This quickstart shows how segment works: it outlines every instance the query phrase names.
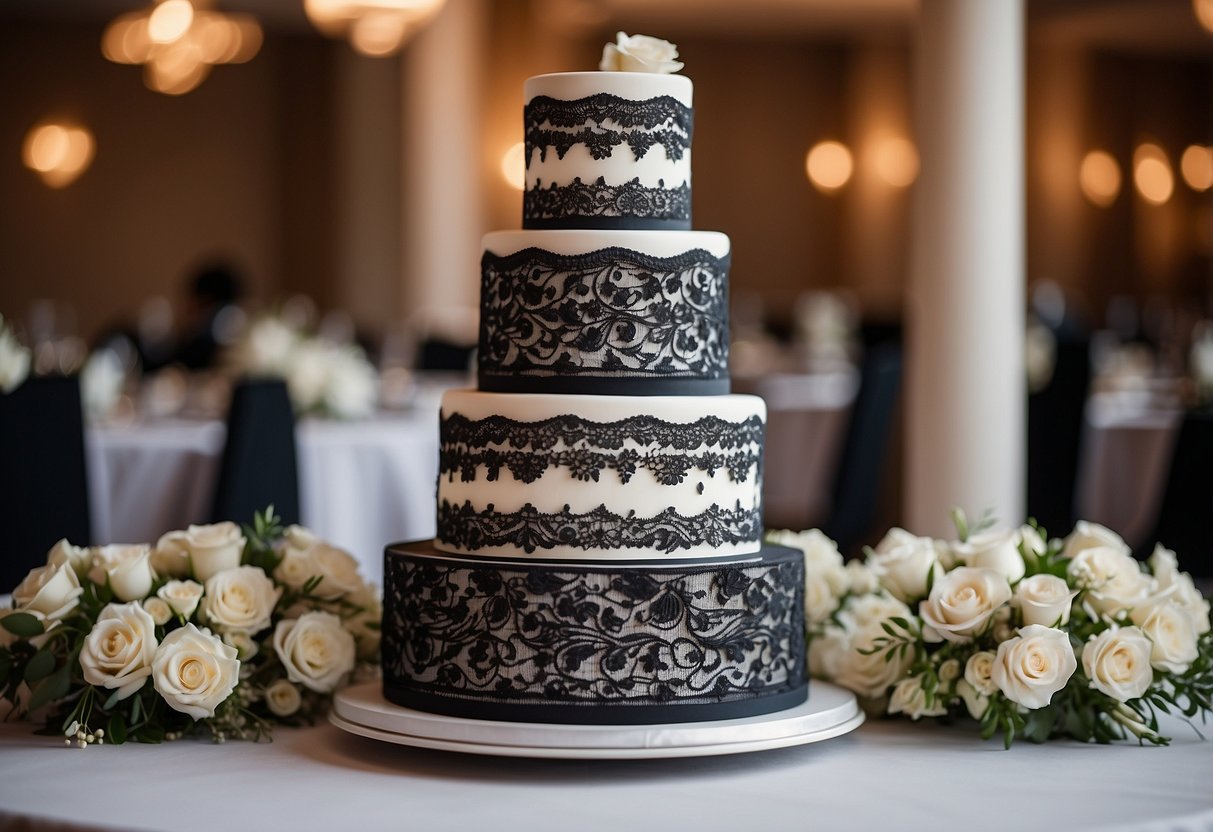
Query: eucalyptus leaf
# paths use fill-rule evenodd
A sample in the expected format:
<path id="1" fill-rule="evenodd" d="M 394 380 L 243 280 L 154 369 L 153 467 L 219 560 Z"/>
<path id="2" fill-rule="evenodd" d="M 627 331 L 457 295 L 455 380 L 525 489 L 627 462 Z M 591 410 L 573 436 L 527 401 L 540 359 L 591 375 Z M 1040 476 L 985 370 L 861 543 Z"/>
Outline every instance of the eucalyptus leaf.
<path id="1" fill-rule="evenodd" d="M 26 664 L 24 678 L 27 683 L 31 684 L 46 677 L 53 672 L 55 665 L 55 656 L 48 650 L 43 649 L 34 654 Z"/>
<path id="2" fill-rule="evenodd" d="M 43 623 L 35 616 L 29 613 L 15 612 L 0 619 L 0 625 L 10 632 L 20 637 L 27 638 L 43 634 L 45 630 Z"/>
<path id="3" fill-rule="evenodd" d="M 111 717 L 108 725 L 106 738 L 110 743 L 117 744 L 123 744 L 127 738 L 127 729 L 125 720 L 120 712 L 115 712 Z"/>
<path id="4" fill-rule="evenodd" d="M 45 678 L 32 687 L 31 694 L 27 707 L 30 712 L 34 711 L 49 703 L 62 698 L 68 694 L 70 687 L 70 665 L 64 664 L 61 668 Z"/>

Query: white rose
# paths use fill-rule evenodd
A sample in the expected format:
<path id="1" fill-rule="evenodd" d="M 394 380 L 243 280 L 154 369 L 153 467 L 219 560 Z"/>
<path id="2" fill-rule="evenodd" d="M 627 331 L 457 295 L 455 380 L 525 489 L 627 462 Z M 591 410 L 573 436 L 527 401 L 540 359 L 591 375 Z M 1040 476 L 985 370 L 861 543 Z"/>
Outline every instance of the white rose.
<path id="1" fill-rule="evenodd" d="M 298 688 L 288 680 L 279 678 L 265 689 L 265 699 L 268 709 L 275 715 L 279 717 L 287 717 L 297 712 L 302 704 L 302 697 Z"/>
<path id="2" fill-rule="evenodd" d="M 877 646 L 877 640 L 888 637 L 878 622 L 872 622 L 849 634 L 847 647 L 836 658 L 836 671 L 833 681 L 866 698 L 877 698 L 884 695 L 889 687 L 901 679 L 909 668 L 912 660 L 912 654 L 899 656 L 897 650 L 886 660 L 885 650 L 865 654 L 865 652 Z"/>
<path id="3" fill-rule="evenodd" d="M 343 619 L 344 627 L 355 637 L 358 658 L 368 661 L 377 661 L 380 642 L 380 624 L 382 617 L 382 605 L 377 587 L 371 584 L 366 584 L 360 589 L 346 598 L 348 602 L 359 608 L 357 612 Z"/>
<path id="4" fill-rule="evenodd" d="M 197 608 L 203 596 L 204 589 L 203 585 L 191 580 L 173 580 L 167 582 L 159 588 L 157 595 L 163 600 L 178 614 L 188 620 Z"/>
<path id="5" fill-rule="evenodd" d="M 832 594 L 838 597 L 847 591 L 848 583 L 843 558 L 835 542 L 818 529 L 813 529 L 796 533 L 782 529 L 768 534 L 770 542 L 800 550 L 804 553 L 806 573 L 816 573 L 826 581 Z"/>
<path id="6" fill-rule="evenodd" d="M 897 617 L 909 620 L 914 616 L 908 605 L 882 592 L 867 595 L 850 597 L 839 615 L 839 619 L 848 631 L 856 630 Z"/>
<path id="7" fill-rule="evenodd" d="M 21 345 L 5 324 L 2 316 L 0 316 L 0 393 L 9 394 L 23 383 L 28 376 L 31 364 L 31 353 L 29 349 Z"/>
<path id="8" fill-rule="evenodd" d="M 215 630 L 221 633 L 230 630 L 240 630 L 254 635 L 270 625 L 273 611 L 282 592 L 260 567 L 246 565 L 223 571 L 211 576 L 206 582 L 202 605 L 202 612 L 208 624 L 213 625 Z"/>
<path id="9" fill-rule="evenodd" d="M 287 671 L 289 679 L 319 693 L 329 693 L 335 689 L 343 677 L 354 668 L 356 648 L 353 636 L 343 628 L 340 618 L 327 612 L 313 611 L 294 619 L 283 620 L 278 623 L 273 638 L 275 651 Z"/>
<path id="10" fill-rule="evenodd" d="M 1016 588 L 1012 604 L 1020 609 L 1024 625 L 1037 624 L 1048 627 L 1063 625 L 1069 622 L 1072 600 L 1078 592 L 1071 590 L 1065 580 L 1057 576 L 1046 574 L 1038 574 L 1023 579 Z"/>
<path id="11" fill-rule="evenodd" d="M 1022 540 L 1021 533 L 1017 531 L 991 531 L 972 535 L 964 542 L 954 544 L 953 548 L 957 558 L 967 566 L 992 569 L 1002 574 L 1009 584 L 1014 584 L 1024 576 L 1025 566 L 1019 547 Z"/>
<path id="12" fill-rule="evenodd" d="M 162 535 L 153 548 L 151 559 L 152 566 L 158 575 L 178 579 L 187 577 L 190 571 L 189 554 L 185 543 L 186 533 L 182 531 L 173 531 Z"/>
<path id="13" fill-rule="evenodd" d="M 311 593 L 317 597 L 330 600 L 358 591 L 364 585 L 359 570 L 359 563 L 354 557 L 344 550 L 323 542 L 312 546 L 307 551 L 308 562 L 312 570 L 312 575 L 321 575 L 321 581 Z"/>
<path id="14" fill-rule="evenodd" d="M 1195 633 L 1199 636 L 1210 631 L 1210 602 L 1202 596 L 1195 586 L 1191 575 L 1179 571 L 1176 553 L 1157 543 L 1149 562 L 1160 591 L 1171 591 L 1170 599 L 1188 614 L 1192 622 Z"/>
<path id="15" fill-rule="evenodd" d="M 1127 553 L 1108 546 L 1093 546 L 1081 550 L 1072 558 L 1067 568 L 1067 574 L 1073 584 L 1086 591 L 1092 606 L 1097 612 L 1110 616 L 1144 603 L 1155 589 L 1153 581 L 1141 571 L 1136 561 Z"/>
<path id="16" fill-rule="evenodd" d="M 998 647 L 991 674 L 992 681 L 1009 700 L 1031 710 L 1047 706 L 1054 694 L 1064 688 L 1077 668 L 1077 662 L 1067 634 L 1062 630 L 1036 625 L 1030 625 L 1021 629 L 1017 636 L 1001 643 Z"/>
<path id="17" fill-rule="evenodd" d="M 978 651 L 971 655 L 967 661 L 964 673 L 964 681 L 971 686 L 977 693 L 987 697 L 997 692 L 998 686 L 993 680 L 993 669 L 996 656 L 992 651 Z"/>
<path id="18" fill-rule="evenodd" d="M 1161 599 L 1134 609 L 1131 614 L 1132 620 L 1151 642 L 1150 661 L 1154 668 L 1174 673 L 1183 673 L 1199 656 L 1197 635 L 1190 617 L 1183 609 L 1169 599 Z"/>
<path id="19" fill-rule="evenodd" d="M 928 628 L 944 640 L 955 642 L 967 642 L 982 630 L 996 610 L 1012 598 L 1011 589 L 1003 575 L 992 569 L 969 567 L 958 567 L 936 581 L 927 600 L 920 603 L 919 612 L 924 622 L 924 638 L 929 636 Z"/>
<path id="20" fill-rule="evenodd" d="M 224 643 L 236 649 L 237 655 L 241 662 L 245 662 L 253 658 L 259 653 L 260 647 L 257 641 L 244 630 L 230 630 L 223 633 L 221 637 Z"/>
<path id="21" fill-rule="evenodd" d="M 1090 639 L 1083 645 L 1082 658 L 1084 673 L 1088 677 L 1090 686 L 1121 702 L 1139 698 L 1148 690 L 1153 679 L 1153 673 L 1150 662 L 1151 643 L 1141 630 L 1136 627 L 1120 628 L 1113 626 Z"/>
<path id="22" fill-rule="evenodd" d="M 166 635 L 157 649 L 152 664 L 152 676 L 155 689 L 170 707 L 197 720 L 214 716 L 215 710 L 232 692 L 237 684 L 240 665 L 235 648 L 225 644 L 207 630 L 197 628 L 192 622 Z"/>
<path id="23" fill-rule="evenodd" d="M 941 682 L 949 682 L 957 679 L 960 675 L 960 664 L 958 659 L 954 658 L 945 661 L 941 664 L 938 670 L 938 676 Z"/>
<path id="24" fill-rule="evenodd" d="M 1048 548 L 1047 543 L 1036 528 L 1026 524 L 1020 527 L 1019 532 L 1024 551 L 1029 554 L 1033 554 L 1037 556 L 1041 556 L 1045 554 Z"/>
<path id="25" fill-rule="evenodd" d="M 57 566 L 49 565 L 33 569 L 12 592 L 12 600 L 17 611 L 37 613 L 46 621 L 57 621 L 67 616 L 78 605 L 83 589 L 71 564 L 64 563 Z"/>
<path id="26" fill-rule="evenodd" d="M 924 716 L 941 716 L 946 714 L 947 710 L 940 696 L 933 697 L 932 705 L 928 706 L 925 691 L 922 684 L 922 676 L 913 676 L 899 681 L 895 686 L 891 695 L 887 710 L 889 714 L 904 713 L 915 721 Z"/>
<path id="27" fill-rule="evenodd" d="M 989 696 L 981 693 L 965 680 L 961 679 L 956 683 L 955 692 L 963 701 L 970 716 L 974 719 L 981 720 L 989 706 Z"/>
<path id="28" fill-rule="evenodd" d="M 293 549 L 285 549 L 274 571 L 274 576 L 278 581 L 295 590 L 300 590 L 307 581 L 314 573 L 314 568 L 306 552 Z"/>
<path id="29" fill-rule="evenodd" d="M 861 560 L 852 560 L 846 563 L 845 569 L 848 581 L 848 588 L 851 593 L 860 595 L 874 593 L 879 587 L 879 579 L 875 572 Z"/>
<path id="30" fill-rule="evenodd" d="M 125 699 L 142 687 L 152 672 L 152 664 L 157 648 L 154 619 L 136 600 L 121 605 L 110 603 L 102 610 L 83 644 L 79 657 L 83 678 L 90 684 L 118 691 L 118 699 Z"/>
<path id="31" fill-rule="evenodd" d="M 1126 555 L 1131 554 L 1131 549 L 1118 534 L 1104 526 L 1095 523 L 1079 520 L 1070 535 L 1065 538 L 1061 555 L 1065 558 L 1071 558 L 1088 549 L 1099 547 L 1107 547 Z"/>
<path id="32" fill-rule="evenodd" d="M 833 679 L 837 674 L 842 654 L 849 648 L 847 633 L 840 627 L 829 625 L 819 634 L 814 635 L 810 638 L 808 648 L 808 662 L 810 675 L 816 678 Z"/>
<path id="33" fill-rule="evenodd" d="M 605 44 L 599 67 L 600 71 L 617 71 L 644 72 L 668 74 L 677 72 L 683 68 L 683 64 L 677 61 L 678 54 L 676 46 L 664 40 L 644 35 L 629 36 L 623 32 L 617 32 L 617 42 Z"/>
<path id="34" fill-rule="evenodd" d="M 283 531 L 283 546 L 286 551 L 293 550 L 302 553 L 317 543 L 322 542 L 320 538 L 311 530 L 298 524 L 291 524 Z"/>
<path id="35" fill-rule="evenodd" d="M 171 607 L 161 598 L 154 596 L 144 600 L 142 603 L 143 608 L 148 612 L 157 626 L 162 626 L 168 623 L 173 617 L 174 613 Z"/>
<path id="36" fill-rule="evenodd" d="M 150 562 L 151 548 L 147 544 L 109 545 L 93 549 L 93 566 L 89 578 L 99 585 L 108 583 L 115 596 L 122 601 L 142 600 L 149 593 L 156 577 Z"/>
<path id="37" fill-rule="evenodd" d="M 868 559 L 868 564 L 878 575 L 881 585 L 897 598 L 907 603 L 926 595 L 930 574 L 937 578 L 943 573 L 939 560 L 939 552 L 935 541 L 930 538 L 910 536 L 902 530 L 896 529 L 891 531 Z M 893 545 L 885 546 L 896 531 L 908 536 L 901 542 Z"/>
<path id="38" fill-rule="evenodd" d="M 249 374 L 259 376 L 283 376 L 289 364 L 291 355 L 300 339 L 299 333 L 279 318 L 273 317 L 263 317 L 253 323 L 242 346 L 240 358 L 243 367 Z"/>
<path id="39" fill-rule="evenodd" d="M 839 600 L 831 591 L 828 581 L 822 575 L 811 573 L 806 573 L 805 580 L 805 613 L 807 621 L 811 624 L 818 624 L 828 619 L 838 606 Z"/>
<path id="40" fill-rule="evenodd" d="M 58 566 L 68 563 L 79 578 L 86 578 L 91 567 L 93 554 L 89 547 L 74 546 L 65 539 L 60 539 L 48 553 L 47 560 L 48 565 Z"/>
<path id="41" fill-rule="evenodd" d="M 181 543 L 187 552 L 193 577 L 204 584 L 211 576 L 223 571 L 236 568 L 240 565 L 246 541 L 237 525 L 231 521 L 208 525 L 190 525 L 181 539 Z"/>

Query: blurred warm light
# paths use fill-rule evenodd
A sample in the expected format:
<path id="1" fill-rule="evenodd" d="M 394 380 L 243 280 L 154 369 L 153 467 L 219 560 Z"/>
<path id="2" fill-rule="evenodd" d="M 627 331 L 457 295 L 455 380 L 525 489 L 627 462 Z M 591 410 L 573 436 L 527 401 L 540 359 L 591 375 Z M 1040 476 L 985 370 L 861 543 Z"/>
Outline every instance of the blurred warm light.
<path id="1" fill-rule="evenodd" d="M 1134 182 L 1139 193 L 1144 200 L 1153 205 L 1164 205 L 1171 197 L 1174 187 L 1173 173 L 1165 154 L 1157 144 L 1145 143 L 1138 146 L 1134 154 Z"/>
<path id="2" fill-rule="evenodd" d="M 26 166 L 39 174 L 45 184 L 53 188 L 62 188 L 76 180 L 89 166 L 95 154 L 95 141 L 90 131 L 79 125 L 51 122 L 47 122 L 34 126 L 27 135 L 23 147 L 23 160 Z"/>
<path id="3" fill-rule="evenodd" d="M 361 54 L 373 57 L 391 55 L 398 51 L 409 36 L 438 13 L 446 0 L 304 0 L 304 11 L 311 22 L 320 32 L 331 37 L 347 37 L 352 47 Z"/>
<path id="4" fill-rule="evenodd" d="M 919 158 L 914 144 L 907 139 L 900 137 L 890 137 L 879 140 L 874 147 L 872 159 L 876 174 L 886 183 L 895 187 L 907 187 L 915 181 L 919 170 Z"/>
<path id="5" fill-rule="evenodd" d="M 809 179 L 822 192 L 833 192 L 844 186 L 850 179 L 853 169 L 853 161 L 851 152 L 845 145 L 836 141 L 823 141 L 811 148 L 806 159 L 806 168 Z"/>
<path id="6" fill-rule="evenodd" d="M 522 191 L 525 186 L 525 142 L 519 141 L 506 150 L 502 157 L 501 164 L 501 170 L 503 177 L 510 187 Z"/>
<path id="7" fill-rule="evenodd" d="M 254 57 L 262 46 L 263 36 L 261 27 L 252 16 L 240 13 L 230 14 L 207 9 L 198 9 L 188 0 L 164 0 L 149 9 L 120 15 L 109 24 L 102 37 L 102 53 L 110 61 L 126 64 L 144 64 L 145 85 L 156 91 L 172 95 L 180 95 L 193 89 L 205 79 L 213 65 L 246 62 Z"/>
<path id="8" fill-rule="evenodd" d="M 1102 150 L 1092 150 L 1085 155 L 1080 165 L 1079 176 L 1080 188 L 1089 201 L 1100 207 L 1108 207 L 1114 203 L 1119 193 L 1121 185 L 1121 172 L 1118 164 L 1112 155 Z"/>
<path id="9" fill-rule="evenodd" d="M 1193 8 L 1195 16 L 1201 25 L 1210 32 L 1213 33 L 1213 0 L 1193 0 Z"/>
<path id="10" fill-rule="evenodd" d="M 1181 172 L 1185 181 L 1192 189 L 1203 192 L 1213 186 L 1213 148 L 1199 145 L 1190 145 L 1184 152 L 1181 158 Z"/>
<path id="11" fill-rule="evenodd" d="M 189 0 L 163 0 L 153 10 L 147 18 L 147 27 L 149 39 L 154 43 L 161 44 L 171 43 L 183 37 L 189 30 L 194 18 L 194 8 Z"/>

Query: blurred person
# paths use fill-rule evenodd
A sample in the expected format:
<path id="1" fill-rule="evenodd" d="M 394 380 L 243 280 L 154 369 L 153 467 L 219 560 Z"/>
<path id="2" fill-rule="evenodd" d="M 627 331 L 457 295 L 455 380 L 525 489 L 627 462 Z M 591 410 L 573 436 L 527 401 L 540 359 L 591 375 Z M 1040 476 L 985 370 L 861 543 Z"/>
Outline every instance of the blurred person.
<path id="1" fill-rule="evenodd" d="M 238 311 L 244 292 L 243 280 L 234 266 L 229 262 L 217 261 L 203 266 L 195 272 L 190 282 L 189 295 L 183 323 L 171 363 L 178 363 L 191 370 L 209 369 L 217 365 L 227 341 L 223 330 L 232 312 Z"/>

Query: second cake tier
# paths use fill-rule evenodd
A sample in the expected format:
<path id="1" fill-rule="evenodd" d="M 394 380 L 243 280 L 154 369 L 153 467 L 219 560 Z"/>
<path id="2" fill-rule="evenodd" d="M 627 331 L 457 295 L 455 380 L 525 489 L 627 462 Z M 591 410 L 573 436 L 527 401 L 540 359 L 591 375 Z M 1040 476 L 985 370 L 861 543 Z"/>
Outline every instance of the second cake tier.
<path id="1" fill-rule="evenodd" d="M 450 391 L 443 396 L 440 431 L 440 466 L 436 547 L 445 551 L 475 554 L 604 560 L 738 554 L 758 551 L 761 543 L 761 498 L 765 405 L 761 398 L 746 395 L 657 397 L 514 394 Z"/>

